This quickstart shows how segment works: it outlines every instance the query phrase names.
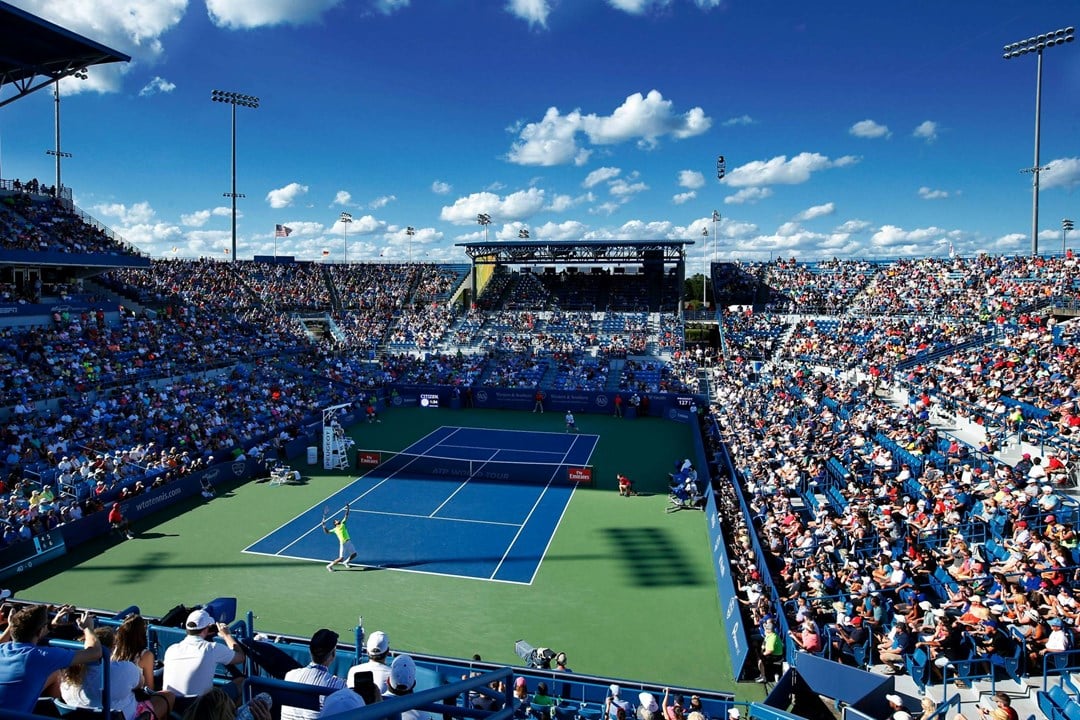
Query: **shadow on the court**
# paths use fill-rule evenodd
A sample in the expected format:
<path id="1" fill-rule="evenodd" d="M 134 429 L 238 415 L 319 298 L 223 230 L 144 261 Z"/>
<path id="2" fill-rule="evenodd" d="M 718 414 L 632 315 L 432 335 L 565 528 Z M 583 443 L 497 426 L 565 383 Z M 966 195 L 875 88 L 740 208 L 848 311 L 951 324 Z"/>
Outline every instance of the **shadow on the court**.
<path id="1" fill-rule="evenodd" d="M 630 528 L 614 527 L 601 530 L 611 546 L 612 553 L 622 561 L 621 565 L 627 574 L 629 584 L 644 587 L 686 586 L 698 585 L 704 582 L 698 573 L 666 531 L 660 528 Z"/>

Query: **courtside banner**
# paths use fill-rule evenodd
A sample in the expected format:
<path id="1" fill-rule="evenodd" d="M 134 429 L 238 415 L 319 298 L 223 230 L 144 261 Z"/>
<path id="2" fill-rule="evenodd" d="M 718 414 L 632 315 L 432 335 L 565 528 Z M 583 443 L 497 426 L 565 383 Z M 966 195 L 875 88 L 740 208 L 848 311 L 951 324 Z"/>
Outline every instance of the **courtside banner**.
<path id="1" fill-rule="evenodd" d="M 378 466 L 381 462 L 381 454 L 377 452 L 359 451 L 357 454 L 357 464 L 363 466 Z"/>
<path id="2" fill-rule="evenodd" d="M 592 468 L 584 467 L 571 467 L 568 471 L 568 478 L 571 482 L 584 483 L 592 483 Z"/>

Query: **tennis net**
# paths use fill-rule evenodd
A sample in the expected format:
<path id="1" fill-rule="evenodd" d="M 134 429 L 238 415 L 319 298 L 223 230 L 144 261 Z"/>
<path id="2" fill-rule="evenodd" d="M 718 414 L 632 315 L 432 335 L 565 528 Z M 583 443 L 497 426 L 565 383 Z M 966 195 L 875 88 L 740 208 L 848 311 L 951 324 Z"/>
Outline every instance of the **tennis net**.
<path id="1" fill-rule="evenodd" d="M 373 450 L 358 450 L 357 455 L 359 468 L 368 469 L 363 475 L 373 477 L 416 477 L 458 480 L 473 480 L 482 482 L 579 484 L 592 482 L 593 466 L 586 464 L 552 463 L 474 459 Z"/>

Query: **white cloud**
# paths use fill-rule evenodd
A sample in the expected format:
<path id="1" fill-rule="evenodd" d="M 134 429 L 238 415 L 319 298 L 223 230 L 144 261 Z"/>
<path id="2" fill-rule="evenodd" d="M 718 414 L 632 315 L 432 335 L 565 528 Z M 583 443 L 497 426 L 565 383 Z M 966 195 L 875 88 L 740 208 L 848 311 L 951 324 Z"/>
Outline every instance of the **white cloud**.
<path id="1" fill-rule="evenodd" d="M 299 2 L 292 0 L 206 0 L 207 11 L 212 22 L 217 26 L 232 29 L 246 29 L 287 24 L 292 25 L 300 25 L 312 23 L 320 19 L 325 12 L 341 4 L 341 0 L 306 0 Z M 401 3 L 383 3 L 383 7 L 392 7 Z"/>
<path id="2" fill-rule="evenodd" d="M 451 184 L 436 179 L 432 184 L 431 189 L 433 193 L 442 195 L 449 194 L 453 189 Z"/>
<path id="3" fill-rule="evenodd" d="M 511 162 L 522 165 L 550 166 L 574 163 L 580 165 L 585 163 L 577 160 L 582 157 L 583 149 L 577 145 L 576 137 L 581 125 L 581 116 L 579 110 L 563 116 L 557 108 L 550 107 L 540 122 L 527 124 L 520 129 L 517 142 L 513 144 L 506 158 Z"/>
<path id="4" fill-rule="evenodd" d="M 743 115 L 727 119 L 721 124 L 725 127 L 729 127 L 743 125 L 751 125 L 757 122 L 750 116 L 744 113 Z"/>
<path id="5" fill-rule="evenodd" d="M 304 195 L 308 192 L 308 186 L 293 182 L 281 188 L 270 191 L 265 198 L 272 208 L 279 209 L 291 206 L 298 198 Z"/>
<path id="6" fill-rule="evenodd" d="M 648 147 L 653 147 L 661 136 L 668 135 L 681 139 L 700 135 L 708 130 L 712 122 L 700 107 L 693 108 L 680 116 L 673 112 L 673 102 L 664 99 L 660 92 L 652 90 L 646 95 L 635 93 L 627 97 L 623 104 L 606 117 L 591 115 L 582 117 L 584 130 L 593 144 L 615 144 L 639 137 L 639 144 Z"/>
<path id="7" fill-rule="evenodd" d="M 350 204 L 352 200 L 351 192 L 340 190 L 336 192 L 332 205 L 337 205 L 346 206 Z"/>
<path id="8" fill-rule="evenodd" d="M 698 197 L 696 191 L 691 191 L 675 194 L 672 198 L 672 200 L 675 204 L 680 205 Z"/>
<path id="9" fill-rule="evenodd" d="M 850 234 L 861 232 L 871 227 L 871 222 L 855 219 L 846 221 L 835 229 L 837 233 Z"/>
<path id="10" fill-rule="evenodd" d="M 170 93 L 176 88 L 175 84 L 164 79 L 159 76 L 155 76 L 152 80 L 143 87 L 138 93 L 140 97 L 146 97 L 158 94 L 163 94 Z"/>
<path id="11" fill-rule="evenodd" d="M 767 185 L 799 185 L 808 180 L 812 174 L 833 167 L 844 167 L 857 161 L 849 155 L 831 161 L 822 154 L 814 152 L 801 152 L 789 161 L 786 155 L 779 155 L 769 160 L 756 160 L 731 170 L 724 180 L 730 187 L 739 188 Z"/>
<path id="12" fill-rule="evenodd" d="M 697 189 L 703 187 L 705 183 L 704 175 L 701 172 L 689 170 L 683 170 L 679 172 L 678 181 L 679 186 L 688 189 Z"/>
<path id="13" fill-rule="evenodd" d="M 800 184 L 809 180 L 813 172 L 836 167 L 845 167 L 858 161 L 850 155 L 832 160 L 818 153 L 803 152 L 789 160 L 786 156 L 778 156 L 766 161 L 753 161 L 728 172 L 724 182 L 733 187 L 742 187 L 781 184 Z"/>
<path id="14" fill-rule="evenodd" d="M 348 225 L 347 233 L 349 237 L 356 235 L 366 235 L 374 233 L 387 227 L 386 222 L 377 219 L 370 215 L 365 215 L 361 217 L 354 217 Z M 336 235 L 345 235 L 345 224 L 338 218 L 326 232 Z"/>
<path id="15" fill-rule="evenodd" d="M 1040 174 L 1040 185 L 1042 189 L 1050 189 L 1056 187 L 1073 187 L 1080 183 L 1080 158 L 1074 157 L 1056 159 L 1049 162 Z"/>
<path id="16" fill-rule="evenodd" d="M 938 126 L 936 122 L 928 120 L 918 124 L 913 132 L 913 136 L 917 138 L 923 139 L 928 143 L 934 142 L 938 136 Z"/>
<path id="17" fill-rule="evenodd" d="M 379 197 L 372 201 L 369 205 L 372 209 L 379 209 L 397 200 L 396 196 L 391 194 L 392 195 L 386 195 Z"/>
<path id="18" fill-rule="evenodd" d="M 622 204 L 618 202 L 611 201 L 599 204 L 593 207 L 589 211 L 590 213 L 595 214 L 612 215 Z"/>
<path id="19" fill-rule="evenodd" d="M 538 26 L 543 28 L 547 28 L 547 19 L 551 10 L 550 3 L 546 0 L 509 0 L 506 6 L 507 11 L 513 15 L 528 22 L 530 26 Z"/>
<path id="20" fill-rule="evenodd" d="M 875 139 L 873 138 L 889 137 L 891 134 L 887 126 L 878 123 L 870 119 L 866 119 L 855 123 L 849 130 L 850 134 L 856 137 Z"/>
<path id="21" fill-rule="evenodd" d="M 712 122 L 698 106 L 680 115 L 674 112 L 672 102 L 664 99 L 658 91 L 652 90 L 646 95 L 636 93 L 627 97 L 625 101 L 608 116 L 584 115 L 578 109 L 564 116 L 556 107 L 550 107 L 542 120 L 512 129 L 519 134 L 507 155 L 507 159 L 515 164 L 549 166 L 574 163 L 580 166 L 587 161 L 592 151 L 578 145 L 578 133 L 584 133 L 590 143 L 597 145 L 612 145 L 636 139 L 639 146 L 648 149 L 655 147 L 661 137 L 668 136 L 683 139 L 702 134 L 708 130 Z"/>
<path id="22" fill-rule="evenodd" d="M 375 0 L 374 5 L 377 11 L 384 15 L 388 15 L 401 9 L 408 7 L 410 4 L 410 0 Z"/>
<path id="23" fill-rule="evenodd" d="M 190 214 L 181 214 L 181 223 L 188 227 L 202 227 L 211 217 L 211 210 L 200 210 Z"/>
<path id="24" fill-rule="evenodd" d="M 122 203 L 110 203 L 96 206 L 96 211 L 104 216 L 116 218 L 121 225 L 147 224 L 157 215 L 146 201 L 128 206 Z"/>
<path id="25" fill-rule="evenodd" d="M 491 192 L 474 193 L 466 197 L 460 198 L 451 206 L 444 206 L 440 213 L 440 219 L 459 225 L 475 223 L 478 214 L 488 214 L 495 220 L 502 222 L 511 222 L 525 219 L 540 211 L 544 206 L 545 197 L 544 190 L 537 188 L 530 188 L 507 195 L 504 199 Z"/>
<path id="26" fill-rule="evenodd" d="M 591 188 L 601 183 L 618 177 L 621 172 L 621 168 L 609 167 L 601 167 L 589 173 L 582 183 L 582 187 L 587 188 Z"/>
<path id="27" fill-rule="evenodd" d="M 152 63 L 161 57 L 164 49 L 160 38 L 180 22 L 187 8 L 188 0 L 112 0 L 108 3 L 70 0 L 22 0 L 17 4 L 22 9 L 103 44 L 131 55 L 134 62 L 88 67 L 88 79 L 83 81 L 71 78 L 61 81 L 61 92 L 66 95 L 88 92 L 115 92 L 120 90 L 124 76 L 140 63 Z"/>
<path id="28" fill-rule="evenodd" d="M 211 211 L 214 216 L 231 216 L 232 210 L 230 207 L 222 206 L 218 206 Z M 237 214 L 238 217 L 242 217 L 242 212 L 238 211 Z"/>
<path id="29" fill-rule="evenodd" d="M 820 205 L 811 207 L 798 214 L 796 217 L 797 220 L 809 220 L 833 214 L 835 211 L 835 204 L 831 202 Z"/>
<path id="30" fill-rule="evenodd" d="M 564 212 L 577 205 L 587 202 L 593 201 L 594 199 L 591 193 L 586 193 L 576 197 L 564 194 L 560 194 L 553 196 L 549 204 L 543 209 L 552 212 Z"/>
<path id="31" fill-rule="evenodd" d="M 613 196 L 620 197 L 627 197 L 650 189 L 644 182 L 628 182 L 626 179 L 620 178 L 613 181 L 609 184 L 609 191 Z"/>
<path id="32" fill-rule="evenodd" d="M 752 204 L 772 196 L 773 192 L 771 188 L 765 187 L 747 187 L 740 190 L 732 195 L 725 197 L 724 204 Z"/>
<path id="33" fill-rule="evenodd" d="M 949 197 L 949 192 L 942 190 L 935 190 L 925 186 L 919 188 L 917 192 L 920 198 L 926 200 L 943 199 Z"/>
<path id="34" fill-rule="evenodd" d="M 879 250 L 887 251 L 891 254 L 916 255 L 930 255 L 929 248 L 950 237 L 954 233 L 937 227 L 921 228 L 908 231 L 893 225 L 884 225 L 870 237 L 870 242 L 872 247 Z"/>
<path id="35" fill-rule="evenodd" d="M 543 238 L 546 240 L 556 241 L 577 240 L 581 239 L 586 232 L 587 226 L 577 221 L 571 220 L 560 223 L 555 223 L 549 222 L 534 228 L 534 237 Z"/>

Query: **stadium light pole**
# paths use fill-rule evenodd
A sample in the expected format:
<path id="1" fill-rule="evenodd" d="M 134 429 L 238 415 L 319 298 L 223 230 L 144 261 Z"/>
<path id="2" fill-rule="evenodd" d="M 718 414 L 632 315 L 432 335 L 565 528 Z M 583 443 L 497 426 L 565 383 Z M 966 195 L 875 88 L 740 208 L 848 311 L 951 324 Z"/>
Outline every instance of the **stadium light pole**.
<path id="1" fill-rule="evenodd" d="M 344 264 L 348 265 L 347 244 L 347 229 L 349 224 L 353 221 L 350 213 L 346 212 L 342 212 L 339 219 L 343 226 L 344 256 Z"/>
<path id="2" fill-rule="evenodd" d="M 61 196 L 62 183 L 61 168 L 62 158 L 70 158 L 73 154 L 61 151 L 61 132 L 60 109 L 61 102 L 59 90 L 59 78 L 54 83 L 54 113 L 55 135 L 55 149 L 46 151 L 46 154 L 55 156 L 55 196 L 58 200 Z M 76 79 L 84 80 L 88 77 L 86 69 L 82 68 L 73 75 Z"/>
<path id="3" fill-rule="evenodd" d="M 253 96 L 232 92 L 213 90 L 211 96 L 212 102 L 228 103 L 231 107 L 231 192 L 222 195 L 231 198 L 231 261 L 235 262 L 237 255 L 236 250 L 237 232 L 236 228 L 237 212 L 237 198 L 246 196 L 236 193 L 236 107 L 240 106 L 255 109 L 259 107 L 259 98 Z"/>
<path id="4" fill-rule="evenodd" d="M 408 260 L 411 265 L 412 262 L 412 246 L 413 238 L 416 234 L 415 228 L 411 226 L 408 226 L 405 231 L 409 241 L 408 248 Z"/>
<path id="5" fill-rule="evenodd" d="M 518 235 L 519 239 L 530 239 L 530 233 L 529 229 L 525 228 L 520 228 Z"/>
<path id="6" fill-rule="evenodd" d="M 1072 220 L 1067 218 L 1062 220 L 1062 251 L 1063 257 L 1066 253 L 1066 234 L 1074 229 L 1074 224 Z"/>
<path id="7" fill-rule="evenodd" d="M 1035 106 L 1034 161 L 1032 168 L 1022 170 L 1033 174 L 1032 211 L 1032 256 L 1038 256 L 1038 213 L 1040 172 L 1046 168 L 1040 167 L 1041 81 L 1044 49 L 1074 41 L 1074 27 L 1067 27 L 1009 44 L 1004 46 L 1003 58 L 1009 60 L 1033 52 L 1037 54 Z"/>
<path id="8" fill-rule="evenodd" d="M 488 227 L 491 223 L 491 217 L 487 214 L 482 213 L 477 215 L 477 220 L 478 224 L 482 227 L 484 231 L 485 243 L 488 242 Z"/>
<path id="9" fill-rule="evenodd" d="M 703 227 L 702 232 L 703 244 L 702 242 L 703 262 L 703 274 L 702 310 L 704 310 L 707 304 L 707 289 L 706 280 L 708 268 L 708 255 L 707 246 L 709 233 L 707 227 Z"/>

